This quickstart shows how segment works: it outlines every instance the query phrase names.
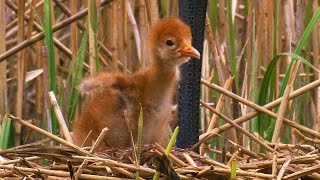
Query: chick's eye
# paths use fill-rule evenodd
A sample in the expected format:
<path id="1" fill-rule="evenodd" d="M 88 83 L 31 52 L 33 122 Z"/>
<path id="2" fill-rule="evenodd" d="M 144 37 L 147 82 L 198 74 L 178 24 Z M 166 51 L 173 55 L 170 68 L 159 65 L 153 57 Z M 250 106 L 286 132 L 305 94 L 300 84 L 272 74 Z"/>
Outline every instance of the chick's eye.
<path id="1" fill-rule="evenodd" d="M 170 40 L 167 40 L 165 41 L 166 45 L 171 46 L 175 45 L 174 44 L 174 42 L 173 41 L 169 39 Z"/>

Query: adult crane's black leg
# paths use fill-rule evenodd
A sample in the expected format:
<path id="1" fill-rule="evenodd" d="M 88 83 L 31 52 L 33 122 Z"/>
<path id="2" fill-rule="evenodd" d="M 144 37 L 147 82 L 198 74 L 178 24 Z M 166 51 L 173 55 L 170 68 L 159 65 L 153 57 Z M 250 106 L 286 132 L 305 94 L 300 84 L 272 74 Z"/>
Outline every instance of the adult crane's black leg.
<path id="1" fill-rule="evenodd" d="M 202 56 L 200 60 L 189 61 L 189 62 L 181 66 L 181 80 L 179 85 L 178 106 L 179 115 L 178 116 L 178 124 L 180 128 L 180 131 L 177 139 L 176 146 L 180 148 L 187 148 L 194 144 L 198 142 L 199 130 L 199 109 L 200 87 L 201 72 L 202 60 Z M 205 19 L 207 7 L 207 0 L 179 0 L 179 11 L 180 18 L 190 26 L 192 31 L 192 45 L 202 54 L 203 49 L 203 45 L 205 24 Z"/>

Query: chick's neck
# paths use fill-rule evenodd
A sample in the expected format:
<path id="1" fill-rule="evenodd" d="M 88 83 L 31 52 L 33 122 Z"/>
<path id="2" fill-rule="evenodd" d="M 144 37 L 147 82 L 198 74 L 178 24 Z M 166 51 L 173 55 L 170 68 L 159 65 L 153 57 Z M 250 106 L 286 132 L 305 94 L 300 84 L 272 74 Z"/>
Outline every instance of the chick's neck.
<path id="1" fill-rule="evenodd" d="M 142 104 L 144 112 L 144 119 L 147 119 L 144 123 L 144 134 L 150 134 L 155 131 L 162 132 L 168 130 L 168 125 L 170 110 L 172 106 L 172 102 L 175 91 L 176 85 L 179 78 L 178 73 L 179 75 L 178 67 L 176 66 L 171 67 L 167 67 L 158 63 L 152 63 L 146 70 L 144 74 L 146 79 L 146 87 L 144 88 L 143 99 Z M 144 137 L 144 143 L 150 143 L 154 137 Z"/>
<path id="2" fill-rule="evenodd" d="M 151 65 L 149 66 L 148 70 L 151 71 L 152 77 L 149 77 L 155 81 L 161 81 L 158 83 L 163 84 L 167 83 L 166 82 L 171 84 L 176 82 L 179 78 L 179 70 L 178 66 L 172 65 L 168 63 L 162 63 L 158 61 L 153 61 Z"/>

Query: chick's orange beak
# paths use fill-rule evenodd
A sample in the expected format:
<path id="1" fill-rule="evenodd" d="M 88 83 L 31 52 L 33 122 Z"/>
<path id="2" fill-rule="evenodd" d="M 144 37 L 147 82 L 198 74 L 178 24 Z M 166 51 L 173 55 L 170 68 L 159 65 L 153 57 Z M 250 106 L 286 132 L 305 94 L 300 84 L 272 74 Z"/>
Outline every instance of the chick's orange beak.
<path id="1" fill-rule="evenodd" d="M 185 46 L 178 50 L 178 52 L 179 52 L 183 55 L 181 56 L 185 56 L 193 58 L 200 59 L 200 53 L 193 47 L 189 44 L 186 44 Z"/>

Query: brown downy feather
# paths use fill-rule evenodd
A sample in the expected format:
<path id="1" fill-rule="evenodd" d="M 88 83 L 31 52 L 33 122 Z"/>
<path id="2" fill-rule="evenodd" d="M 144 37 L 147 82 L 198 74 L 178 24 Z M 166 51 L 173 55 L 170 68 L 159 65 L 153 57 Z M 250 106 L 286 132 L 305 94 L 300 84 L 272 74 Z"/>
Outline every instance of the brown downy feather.
<path id="1" fill-rule="evenodd" d="M 79 91 L 83 94 L 98 89 L 100 90 L 85 106 L 78 121 L 74 125 L 74 142 L 78 145 L 91 145 L 93 141 L 97 138 L 103 128 L 108 126 L 109 130 L 104 141 L 103 147 L 111 147 L 120 148 L 132 146 L 130 132 L 134 135 L 133 139 L 136 140 L 137 130 L 137 125 L 139 114 L 140 104 L 142 105 L 144 122 L 142 140 L 142 144 L 150 144 L 156 142 L 164 146 L 168 142 L 171 131 L 169 125 L 172 118 L 173 97 L 176 91 L 177 83 L 179 80 L 179 74 L 178 67 L 192 58 L 200 58 L 199 52 L 191 46 L 191 32 L 189 27 L 177 18 L 166 18 L 156 23 L 150 30 L 149 38 L 150 50 L 152 61 L 151 65 L 144 70 L 131 74 L 123 74 L 110 72 L 97 75 L 83 80 L 79 87 Z M 130 125 L 130 131 L 127 126 L 126 117 Z M 124 111 L 127 112 L 125 117 Z"/>

